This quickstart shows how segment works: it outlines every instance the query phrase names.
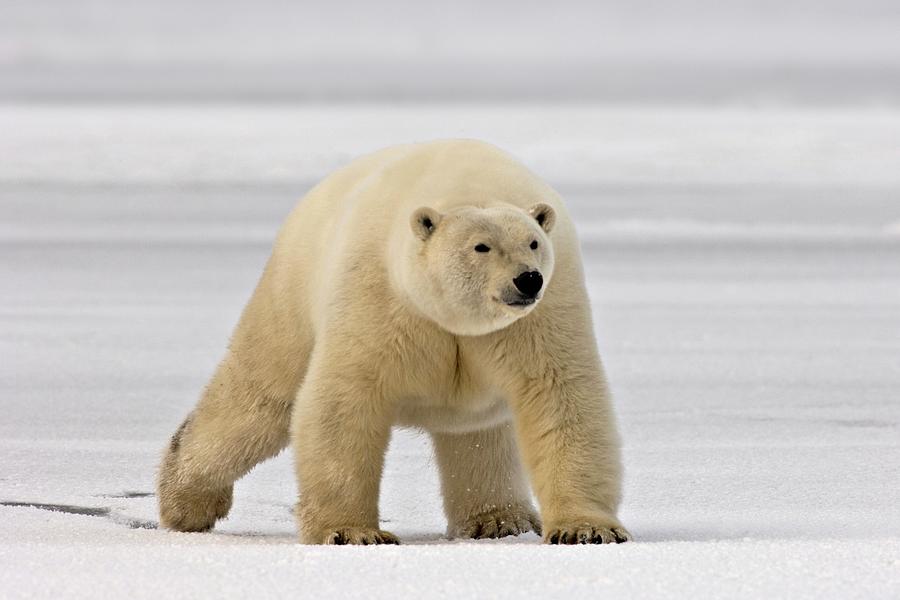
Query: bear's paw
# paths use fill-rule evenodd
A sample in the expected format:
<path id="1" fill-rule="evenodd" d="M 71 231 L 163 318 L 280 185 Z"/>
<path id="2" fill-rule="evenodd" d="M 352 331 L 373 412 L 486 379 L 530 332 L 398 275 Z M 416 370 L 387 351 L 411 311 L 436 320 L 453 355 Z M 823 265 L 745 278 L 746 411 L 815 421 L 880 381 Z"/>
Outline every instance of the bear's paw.
<path id="1" fill-rule="evenodd" d="M 217 520 L 224 518 L 229 512 L 232 502 L 232 485 L 217 490 L 197 489 L 167 485 L 163 485 L 160 489 L 159 499 L 160 509 L 160 523 L 163 528 L 181 532 L 202 532 L 212 529 Z"/>
<path id="2" fill-rule="evenodd" d="M 622 525 L 613 525 L 594 523 L 587 521 L 582 521 L 557 525 L 547 529 L 543 540 L 550 544 L 600 544 L 628 542 L 632 539 L 631 535 Z"/>
<path id="3" fill-rule="evenodd" d="M 535 511 L 529 507 L 524 507 L 515 505 L 491 510 L 469 517 L 462 525 L 457 528 L 458 537 L 477 539 L 498 538 L 509 536 L 515 536 L 532 531 L 541 534 L 541 524 L 540 519 Z"/>
<path id="4" fill-rule="evenodd" d="M 383 530 L 371 528 L 359 527 L 346 527 L 326 532 L 323 544 L 331 545 L 380 545 L 384 544 L 399 545 L 399 539 L 391 533 Z"/>

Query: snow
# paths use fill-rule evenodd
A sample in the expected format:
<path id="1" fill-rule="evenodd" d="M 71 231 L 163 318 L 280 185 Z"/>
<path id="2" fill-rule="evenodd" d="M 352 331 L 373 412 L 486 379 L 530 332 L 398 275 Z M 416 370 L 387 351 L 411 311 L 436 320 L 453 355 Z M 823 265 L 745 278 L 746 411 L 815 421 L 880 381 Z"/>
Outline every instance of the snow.
<path id="1" fill-rule="evenodd" d="M 93 597 L 424 597 L 428 598 L 565 596 L 783 598 L 897 598 L 900 591 L 900 241 L 899 111 L 887 109 L 700 109 L 522 106 L 332 107 L 148 105 L 23 106 L 0 105 L 0 496 L 0 596 L 6 598 Z M 581 234 L 598 338 L 614 392 L 623 436 L 627 478 L 622 517 L 638 541 L 616 546 L 546 547 L 533 534 L 496 541 L 446 541 L 436 475 L 427 439 L 412 431 L 396 431 L 387 462 L 381 502 L 384 526 L 402 537 L 403 547 L 305 547 L 297 544 L 290 509 L 296 495 L 289 452 L 260 466 L 237 485 L 233 514 L 210 534 L 178 534 L 155 529 L 154 472 L 164 443 L 194 402 L 216 362 L 268 255 L 269 245 L 284 214 L 316 179 L 351 156 L 390 143 L 443 136 L 475 136 L 495 141 L 518 155 L 565 194 Z"/>

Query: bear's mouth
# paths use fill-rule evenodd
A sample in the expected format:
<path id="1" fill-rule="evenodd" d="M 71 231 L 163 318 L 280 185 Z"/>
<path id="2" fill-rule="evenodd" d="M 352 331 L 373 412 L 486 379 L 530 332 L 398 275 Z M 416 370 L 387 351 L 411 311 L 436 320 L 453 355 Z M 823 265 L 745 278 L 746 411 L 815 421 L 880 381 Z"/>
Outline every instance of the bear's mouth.
<path id="1" fill-rule="evenodd" d="M 525 307 L 523 306 L 528 306 L 536 302 L 536 298 L 522 298 L 506 302 L 507 305 L 516 307 L 520 306 Z"/>
<path id="2" fill-rule="evenodd" d="M 512 299 L 500 298 L 495 296 L 492 299 L 497 302 L 513 308 L 522 308 L 530 306 L 536 303 L 539 297 L 524 297 L 520 296 Z"/>

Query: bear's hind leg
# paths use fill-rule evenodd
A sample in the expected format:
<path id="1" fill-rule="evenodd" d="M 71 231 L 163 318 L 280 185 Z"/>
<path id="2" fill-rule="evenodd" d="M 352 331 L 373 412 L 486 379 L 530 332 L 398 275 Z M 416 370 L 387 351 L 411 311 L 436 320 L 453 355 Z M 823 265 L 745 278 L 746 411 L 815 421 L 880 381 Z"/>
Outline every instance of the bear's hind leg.
<path id="1" fill-rule="evenodd" d="M 180 426 L 167 447 L 158 480 L 158 496 L 161 526 L 179 531 L 204 531 L 212 528 L 217 520 L 226 516 L 231 506 L 233 483 L 260 462 L 277 454 L 287 445 L 292 398 L 275 398 L 251 380 L 237 375 L 234 356 L 230 354 L 218 369 L 197 407 Z"/>
<path id="2" fill-rule="evenodd" d="M 451 537 L 484 538 L 497 538 L 534 531 L 541 534 L 541 522 L 532 504 L 529 487 L 523 473 L 512 425 L 508 423 L 494 428 L 462 434 L 432 433 L 441 480 L 445 511 L 448 521 L 447 535 Z"/>

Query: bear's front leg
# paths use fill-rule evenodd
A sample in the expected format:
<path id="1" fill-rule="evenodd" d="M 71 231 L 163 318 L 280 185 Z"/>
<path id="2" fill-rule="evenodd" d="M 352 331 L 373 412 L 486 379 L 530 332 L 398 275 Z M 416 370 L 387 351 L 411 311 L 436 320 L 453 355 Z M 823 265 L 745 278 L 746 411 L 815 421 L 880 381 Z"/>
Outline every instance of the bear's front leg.
<path id="1" fill-rule="evenodd" d="M 519 445 L 541 508 L 544 541 L 552 544 L 613 543 L 628 541 L 632 538 L 616 517 L 621 491 L 620 444 L 607 386 L 596 348 L 586 301 L 580 305 L 534 315 L 513 326 L 515 332 L 499 346 L 505 363 L 510 404 L 514 414 Z"/>
<path id="2" fill-rule="evenodd" d="M 552 544 L 618 543 L 630 540 L 631 536 L 616 517 L 620 494 L 620 463 L 618 441 L 602 382 L 592 377 L 586 381 L 554 381 L 541 388 L 536 381 L 530 394 L 524 395 L 516 414 L 516 423 L 521 446 L 541 509 L 544 540 Z"/>
<path id="3" fill-rule="evenodd" d="M 301 544 L 398 544 L 398 540 L 393 534 L 379 529 L 378 503 L 381 474 L 392 423 L 393 411 L 379 392 L 372 372 L 362 372 L 336 355 L 327 357 L 324 352 L 312 359 L 307 377 L 298 395 L 292 425 L 293 443 L 296 455 L 296 470 L 300 491 L 296 514 Z"/>

